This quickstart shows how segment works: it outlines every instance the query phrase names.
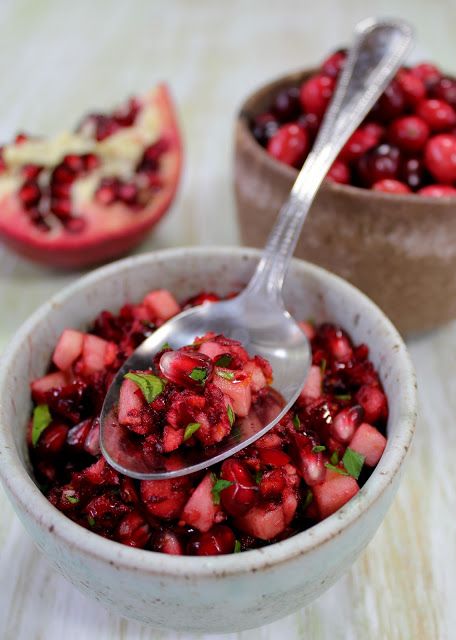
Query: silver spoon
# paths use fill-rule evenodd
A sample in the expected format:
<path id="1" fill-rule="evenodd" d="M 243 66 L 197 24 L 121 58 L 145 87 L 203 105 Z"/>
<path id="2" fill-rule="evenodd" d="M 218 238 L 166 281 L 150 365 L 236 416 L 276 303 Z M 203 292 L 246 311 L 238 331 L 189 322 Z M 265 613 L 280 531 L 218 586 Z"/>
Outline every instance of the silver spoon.
<path id="1" fill-rule="evenodd" d="M 296 322 L 285 309 L 282 294 L 283 282 L 303 224 L 315 196 L 326 174 L 345 143 L 367 114 L 393 77 L 414 39 L 411 27 L 403 21 L 366 19 L 356 25 L 354 41 L 339 79 L 337 87 L 313 147 L 293 186 L 289 197 L 281 209 L 260 261 L 248 285 L 238 296 L 230 300 L 194 307 L 175 316 L 146 339 L 122 366 L 109 389 L 101 413 L 101 449 L 108 462 L 121 473 L 139 479 L 162 479 L 185 475 L 213 465 L 252 443 L 272 428 L 289 409 L 299 395 L 309 370 L 311 359 L 309 343 Z M 169 458 L 157 455 L 155 459 L 146 459 L 139 445 L 126 429 L 118 427 L 116 413 L 120 388 L 125 374 L 132 370 L 145 370 L 150 367 L 154 356 L 167 342 L 175 349 L 194 342 L 195 337 L 210 331 L 241 341 L 249 353 L 261 355 L 271 363 L 274 376 L 273 387 L 279 394 L 270 393 L 266 403 L 253 409 L 251 414 L 227 438 L 208 452 L 195 447 L 180 450 L 180 456 L 173 456 L 173 464 L 169 466 Z"/>

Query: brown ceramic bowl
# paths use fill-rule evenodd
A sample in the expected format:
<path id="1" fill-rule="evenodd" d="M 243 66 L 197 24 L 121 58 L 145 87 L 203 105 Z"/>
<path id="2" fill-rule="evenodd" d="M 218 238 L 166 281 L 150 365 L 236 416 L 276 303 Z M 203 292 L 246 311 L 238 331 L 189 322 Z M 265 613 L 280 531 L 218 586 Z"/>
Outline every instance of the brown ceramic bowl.
<path id="1" fill-rule="evenodd" d="M 365 292 L 386 312 L 402 333 L 420 332 L 445 323 L 456 317 L 456 200 L 431 198 L 414 195 L 393 195 L 350 186 L 340 185 L 326 180 L 322 186 L 306 221 L 296 251 L 296 256 L 318 264 L 342 276 Z M 307 70 L 280 78 L 255 92 L 242 105 L 236 124 L 235 163 L 235 187 L 242 242 L 248 246 L 262 247 L 281 207 L 297 175 L 297 170 L 275 160 L 255 140 L 249 129 L 250 118 L 268 109 L 276 93 L 282 88 L 297 86 L 315 70 Z"/>

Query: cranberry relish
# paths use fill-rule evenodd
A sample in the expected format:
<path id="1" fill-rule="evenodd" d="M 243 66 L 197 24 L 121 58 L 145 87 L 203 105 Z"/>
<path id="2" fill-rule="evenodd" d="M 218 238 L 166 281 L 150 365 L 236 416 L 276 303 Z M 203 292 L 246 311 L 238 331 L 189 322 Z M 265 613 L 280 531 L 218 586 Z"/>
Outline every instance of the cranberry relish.
<path id="1" fill-rule="evenodd" d="M 336 182 L 396 194 L 416 192 L 424 196 L 444 197 L 456 195 L 456 79 L 445 76 L 435 65 L 423 63 L 410 68 L 402 68 L 387 88 L 364 122 L 349 139 L 328 174 L 328 178 Z M 346 50 L 340 50 L 327 58 L 318 71 L 299 86 L 281 90 L 275 97 L 267 112 L 259 114 L 251 121 L 251 131 L 258 142 L 276 159 L 295 168 L 301 167 L 312 145 L 336 85 L 337 76 L 345 63 Z"/>
<path id="2" fill-rule="evenodd" d="M 389 408 L 377 373 L 368 358 L 367 345 L 354 346 L 342 328 L 329 324 L 301 323 L 311 342 L 313 361 L 309 376 L 292 410 L 270 432 L 245 449 L 206 471 L 171 480 L 135 481 L 112 470 L 99 451 L 99 415 L 105 393 L 118 368 L 148 334 L 182 308 L 168 291 L 151 291 L 139 305 L 125 305 L 116 316 L 106 310 L 97 317 L 89 334 L 66 329 L 57 343 L 49 373 L 31 383 L 35 406 L 28 434 L 29 451 L 36 478 L 51 503 L 78 524 L 105 537 L 135 547 L 173 554 L 214 555 L 241 551 L 284 539 L 330 516 L 356 494 L 378 462 L 386 445 L 385 432 Z M 240 345 L 219 336 L 206 336 L 197 349 L 176 352 L 165 349 L 158 362 L 157 379 L 163 381 L 163 368 L 168 376 L 164 391 L 148 404 L 141 390 L 129 379 L 129 397 L 139 401 L 147 416 L 155 416 L 151 408 L 160 398 L 170 405 L 173 439 L 163 437 L 159 446 L 176 448 L 195 439 L 218 438 L 231 426 L 229 406 L 239 415 L 246 411 L 246 392 L 234 398 L 214 384 L 232 380 L 214 374 L 223 358 L 221 370 L 238 375 L 243 371 L 251 392 L 262 393 L 258 387 L 271 381 L 271 372 L 266 362 L 248 357 Z M 186 384 L 201 384 L 200 374 L 186 377 L 189 367 L 170 367 L 168 359 L 196 358 L 199 363 L 189 371 L 205 369 L 208 374 L 204 391 L 181 387 L 183 372 Z M 195 398 L 217 408 L 217 420 L 205 424 L 205 410 L 194 411 Z M 201 294 L 186 302 L 183 307 L 219 299 L 215 294 Z M 171 402 L 169 396 L 177 395 L 177 402 Z"/>

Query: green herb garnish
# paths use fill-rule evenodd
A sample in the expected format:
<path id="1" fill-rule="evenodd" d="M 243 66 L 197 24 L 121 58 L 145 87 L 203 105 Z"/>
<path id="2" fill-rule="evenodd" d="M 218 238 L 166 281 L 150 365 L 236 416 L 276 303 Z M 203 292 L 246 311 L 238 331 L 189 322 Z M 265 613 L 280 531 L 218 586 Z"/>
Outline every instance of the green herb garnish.
<path id="1" fill-rule="evenodd" d="M 52 421 L 52 417 L 50 413 L 49 408 L 47 404 L 43 404 L 35 407 L 33 412 L 32 429 L 32 445 L 35 447 L 37 444 L 40 437 L 43 432 L 49 425 Z"/>
<path id="2" fill-rule="evenodd" d="M 241 552 L 241 545 L 240 541 L 236 539 L 235 542 L 234 549 L 233 553 L 237 553 Z"/>
<path id="3" fill-rule="evenodd" d="M 161 349 L 162 351 L 167 349 L 171 349 L 170 343 L 166 342 L 162 345 Z"/>
<path id="4" fill-rule="evenodd" d="M 299 430 L 301 426 L 301 423 L 298 415 L 296 414 L 295 413 L 292 420 L 295 430 Z"/>
<path id="5" fill-rule="evenodd" d="M 141 390 L 145 399 L 149 403 L 153 402 L 162 392 L 166 384 L 164 380 L 153 374 L 149 373 L 139 373 L 129 372 L 124 377 L 133 381 Z"/>
<path id="6" fill-rule="evenodd" d="M 88 523 L 92 528 L 95 524 L 95 519 L 91 516 L 87 516 L 87 521 Z"/>
<path id="7" fill-rule="evenodd" d="M 329 463 L 325 463 L 325 467 L 328 469 L 333 471 L 341 475 L 345 476 L 349 476 L 350 474 L 346 471 L 343 469 L 339 467 Z"/>
<path id="8" fill-rule="evenodd" d="M 303 509 L 305 509 L 309 506 L 313 499 L 313 494 L 311 490 L 309 489 L 308 489 L 304 500 Z"/>
<path id="9" fill-rule="evenodd" d="M 356 479 L 358 479 L 364 464 L 365 456 L 364 456 L 348 447 L 345 452 L 342 461 L 345 468 L 349 474 Z"/>
<path id="10" fill-rule="evenodd" d="M 223 354 L 216 360 L 215 364 L 216 366 L 225 368 L 230 366 L 229 365 L 231 364 L 233 358 L 232 355 L 228 354 Z"/>
<path id="11" fill-rule="evenodd" d="M 263 472 L 261 471 L 257 471 L 255 475 L 255 481 L 258 486 L 261 482 L 263 476 Z"/>
<path id="12" fill-rule="evenodd" d="M 227 407 L 227 412 L 229 420 L 231 427 L 235 422 L 235 418 L 236 420 L 235 414 L 231 406 L 231 405 L 228 404 Z"/>
<path id="13" fill-rule="evenodd" d="M 234 372 L 228 371 L 223 371 L 225 370 L 221 371 L 218 371 L 216 372 L 218 376 L 225 379 L 230 381 L 234 379 L 235 375 Z"/>
<path id="14" fill-rule="evenodd" d="M 186 441 L 201 427 L 201 423 L 189 423 L 185 429 L 184 434 L 183 440 Z"/>
<path id="15" fill-rule="evenodd" d="M 323 445 L 317 445 L 312 448 L 312 452 L 317 453 L 322 452 L 326 450 L 326 447 Z"/>
<path id="16" fill-rule="evenodd" d="M 331 456 L 330 459 L 330 463 L 333 465 L 337 465 L 339 462 L 339 453 L 336 451 L 334 451 Z"/>
<path id="17" fill-rule="evenodd" d="M 203 386 L 208 376 L 208 374 L 207 369 L 203 367 L 195 367 L 188 376 L 195 381 L 200 382 Z"/>
<path id="18" fill-rule="evenodd" d="M 65 496 L 66 500 L 72 504 L 76 504 L 79 502 L 79 498 L 73 495 L 65 494 Z"/>
<path id="19" fill-rule="evenodd" d="M 327 363 L 326 359 L 322 359 L 320 363 L 320 369 L 322 374 L 324 374 L 326 370 L 327 364 Z"/>
<path id="20" fill-rule="evenodd" d="M 351 394 L 336 394 L 334 397 L 339 400 L 344 401 L 350 401 L 352 397 Z"/>
<path id="21" fill-rule="evenodd" d="M 220 492 L 227 488 L 234 483 L 220 478 L 218 480 L 215 474 L 210 474 L 213 482 L 213 486 L 211 491 L 213 502 L 216 506 L 220 504 Z"/>

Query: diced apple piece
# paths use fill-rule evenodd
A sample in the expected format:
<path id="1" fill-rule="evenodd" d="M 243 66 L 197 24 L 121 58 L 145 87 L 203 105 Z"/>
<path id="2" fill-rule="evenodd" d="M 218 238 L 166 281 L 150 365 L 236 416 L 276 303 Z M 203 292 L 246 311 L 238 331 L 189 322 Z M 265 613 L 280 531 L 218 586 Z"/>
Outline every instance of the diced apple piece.
<path id="1" fill-rule="evenodd" d="M 185 504 L 186 504 L 190 487 L 188 477 L 178 477 L 178 478 L 159 480 L 145 480 L 141 481 L 140 486 L 141 499 L 145 507 L 151 515 L 163 519 L 174 519 L 179 517 Z"/>
<path id="2" fill-rule="evenodd" d="M 315 328 L 310 322 L 304 321 L 299 323 L 299 326 L 303 332 L 306 336 L 308 340 L 312 340 L 314 337 L 316 333 Z"/>
<path id="3" fill-rule="evenodd" d="M 245 515 L 237 518 L 236 523 L 237 527 L 243 531 L 255 537 L 265 540 L 270 540 L 276 537 L 284 531 L 293 518 L 298 504 L 295 493 L 292 489 L 286 488 L 283 493 L 281 503 L 269 502 L 252 507 Z"/>
<path id="4" fill-rule="evenodd" d="M 216 513 L 218 509 L 214 504 L 212 496 L 213 481 L 210 473 L 207 473 L 203 479 L 194 491 L 184 508 L 182 514 L 181 519 L 188 525 L 196 528 L 203 533 L 209 530 L 214 523 Z"/>
<path id="5" fill-rule="evenodd" d="M 142 414 L 146 404 L 142 393 L 136 383 L 126 377 L 122 383 L 119 396 L 118 415 L 118 420 L 121 425 L 130 425 L 135 426 L 140 424 L 142 420 Z"/>
<path id="6" fill-rule="evenodd" d="M 241 417 L 247 416 L 250 410 L 252 399 L 251 395 L 250 376 L 248 376 L 242 380 L 230 380 L 223 377 L 223 374 L 232 374 L 233 372 L 229 370 L 216 367 L 214 376 L 212 382 L 216 386 L 231 399 L 232 407 L 235 414 Z M 222 376 L 217 373 L 221 372 Z"/>
<path id="7" fill-rule="evenodd" d="M 326 481 L 321 484 L 312 487 L 313 496 L 321 519 L 324 519 L 334 513 L 345 504 L 360 490 L 357 481 L 352 477 L 333 473 Z"/>
<path id="8" fill-rule="evenodd" d="M 244 367 L 244 371 L 251 376 L 251 387 L 253 392 L 255 393 L 267 386 L 266 378 L 262 370 L 258 365 L 252 361 L 247 363 Z"/>
<path id="9" fill-rule="evenodd" d="M 82 353 L 84 336 L 82 332 L 70 329 L 65 329 L 58 340 L 52 359 L 54 363 L 59 369 L 63 371 L 67 370 Z"/>
<path id="10" fill-rule="evenodd" d="M 113 362 L 117 349 L 115 345 L 97 336 L 90 334 L 84 334 L 82 357 L 84 373 L 89 374 L 104 370 L 106 366 Z"/>
<path id="11" fill-rule="evenodd" d="M 322 373 L 320 367 L 313 364 L 310 368 L 308 375 L 302 390 L 301 389 L 300 398 L 304 400 L 311 400 L 318 399 L 322 394 Z"/>
<path id="12" fill-rule="evenodd" d="M 163 289 L 159 290 L 156 290 L 149 293 L 144 298 L 143 303 L 151 315 L 153 319 L 157 319 L 163 321 L 163 322 L 180 312 L 180 306 L 172 295 L 168 290 Z"/>
<path id="13" fill-rule="evenodd" d="M 58 371 L 58 372 L 51 373 L 39 378 L 35 379 L 31 384 L 31 390 L 34 395 L 44 393 L 52 389 L 56 388 L 60 388 L 68 384 L 68 379 L 66 375 L 62 372 Z"/>
<path id="14" fill-rule="evenodd" d="M 219 356 L 223 354 L 228 353 L 227 347 L 213 341 L 206 341 L 201 344 L 199 348 L 199 352 L 205 355 L 214 360 Z"/>
<path id="15" fill-rule="evenodd" d="M 370 467 L 376 466 L 380 459 L 386 446 L 387 440 L 375 427 L 367 423 L 362 423 L 358 428 L 350 442 L 349 447 L 365 457 L 365 464 Z"/>
<path id="16" fill-rule="evenodd" d="M 175 450 L 182 444 L 184 436 L 184 429 L 175 429 L 169 425 L 165 425 L 163 432 L 163 452 L 168 453 Z"/>

